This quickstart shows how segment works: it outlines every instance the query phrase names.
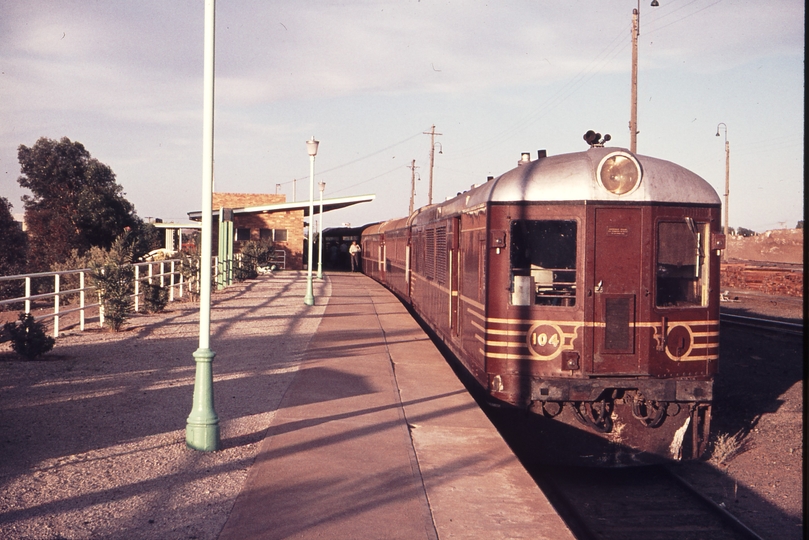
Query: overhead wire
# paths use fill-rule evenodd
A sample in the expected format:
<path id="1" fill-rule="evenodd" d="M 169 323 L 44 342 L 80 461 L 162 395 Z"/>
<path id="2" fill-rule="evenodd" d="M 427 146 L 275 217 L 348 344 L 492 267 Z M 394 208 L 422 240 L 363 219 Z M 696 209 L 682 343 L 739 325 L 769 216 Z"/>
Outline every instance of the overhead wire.
<path id="1" fill-rule="evenodd" d="M 396 147 L 417 137 L 423 133 L 419 132 L 403 140 L 371 153 L 334 167 L 322 171 L 318 171 L 318 175 L 322 175 L 345 167 L 369 158 Z M 280 182 L 280 185 L 289 184 L 297 180 L 306 180 L 310 175 L 304 175 L 300 177 L 297 177 L 292 180 L 284 182 Z"/>
<path id="2" fill-rule="evenodd" d="M 604 46 L 596 57 L 591 61 L 589 65 L 579 72 L 543 102 L 535 112 L 479 144 L 459 153 L 455 153 L 451 159 L 457 159 L 490 147 L 497 143 L 502 142 L 519 131 L 535 123 L 556 107 L 578 91 L 600 71 L 602 67 L 610 62 L 628 46 L 621 42 L 621 37 L 625 35 L 628 27 L 624 27 L 608 44 Z"/>

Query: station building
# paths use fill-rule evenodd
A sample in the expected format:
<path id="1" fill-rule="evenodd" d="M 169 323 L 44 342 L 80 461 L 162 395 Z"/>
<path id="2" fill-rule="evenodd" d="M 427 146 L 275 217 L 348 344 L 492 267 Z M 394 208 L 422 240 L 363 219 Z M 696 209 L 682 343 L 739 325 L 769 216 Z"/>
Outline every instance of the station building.
<path id="1" fill-rule="evenodd" d="M 296 270 L 304 269 L 307 256 L 306 247 L 308 223 L 312 222 L 309 215 L 309 201 L 286 202 L 286 196 L 282 194 L 213 193 L 212 203 L 213 229 L 215 236 L 213 249 L 215 254 L 219 241 L 217 237 L 218 224 L 223 220 L 233 222 L 233 252 L 238 253 L 242 244 L 250 240 L 272 239 L 276 253 L 281 252 L 285 269 Z M 340 198 L 322 199 L 322 212 L 325 216 L 330 211 L 374 200 L 375 195 L 361 195 Z M 188 212 L 189 219 L 198 224 L 202 219 L 202 211 Z M 319 199 L 314 202 L 314 216 L 317 220 L 321 207 L 321 203 Z M 329 220 L 327 215 L 323 221 Z"/>

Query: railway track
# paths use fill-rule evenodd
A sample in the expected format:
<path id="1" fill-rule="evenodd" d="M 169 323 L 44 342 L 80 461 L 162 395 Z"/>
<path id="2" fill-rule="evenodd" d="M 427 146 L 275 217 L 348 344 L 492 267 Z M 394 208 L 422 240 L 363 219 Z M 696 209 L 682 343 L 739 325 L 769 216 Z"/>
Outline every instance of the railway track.
<path id="1" fill-rule="evenodd" d="M 785 333 L 791 335 L 803 335 L 804 331 L 803 324 L 761 317 L 745 316 L 733 314 L 721 313 L 720 318 L 721 324 L 756 329 L 767 332 Z"/>
<path id="2" fill-rule="evenodd" d="M 720 506 L 701 494 L 678 476 L 666 465 L 635 468 L 610 469 L 577 468 L 573 467 L 538 469 L 534 473 L 539 484 L 560 512 L 579 540 L 634 540 L 688 540 L 761 539 L 758 535 Z"/>

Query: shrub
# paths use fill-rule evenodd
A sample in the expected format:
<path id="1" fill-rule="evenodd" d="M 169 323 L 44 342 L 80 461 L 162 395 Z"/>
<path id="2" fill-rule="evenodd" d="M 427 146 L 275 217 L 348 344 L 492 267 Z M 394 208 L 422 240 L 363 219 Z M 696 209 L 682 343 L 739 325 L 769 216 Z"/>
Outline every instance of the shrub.
<path id="1" fill-rule="evenodd" d="M 240 252 L 241 258 L 238 265 L 235 269 L 235 278 L 241 281 L 247 279 L 255 279 L 258 275 L 258 267 L 267 265 L 273 250 L 273 244 L 271 240 L 267 239 L 263 239 L 258 241 L 248 241 L 242 244 Z"/>
<path id="2" fill-rule="evenodd" d="M 168 289 L 157 283 L 150 283 L 146 282 L 144 285 L 144 303 L 147 311 L 154 313 L 158 313 L 163 311 L 168 303 L 169 298 Z"/>
<path id="3" fill-rule="evenodd" d="M 197 243 L 195 242 L 189 245 L 185 245 L 180 253 L 181 258 L 180 269 L 186 289 L 186 291 L 191 301 L 199 301 L 200 287 L 199 281 L 200 277 L 200 251 Z"/>
<path id="4" fill-rule="evenodd" d="M 713 441 L 710 462 L 718 465 L 725 464 L 742 451 L 744 446 L 743 435 L 741 430 L 734 435 L 730 435 L 726 433 L 719 433 Z"/>
<path id="5" fill-rule="evenodd" d="M 126 237 L 126 233 L 116 239 L 112 246 L 106 253 L 103 262 L 91 261 L 92 278 L 97 289 L 104 312 L 104 324 L 115 332 L 119 331 L 133 310 L 133 302 L 132 297 L 134 281 L 134 270 L 131 265 L 132 259 L 132 248 Z"/>
<path id="6" fill-rule="evenodd" d="M 30 360 L 48 352 L 53 349 L 55 342 L 54 338 L 46 335 L 42 324 L 35 321 L 34 317 L 31 314 L 19 313 L 19 323 L 11 322 L 5 323 L 4 329 L 11 338 L 12 348 L 15 352 Z"/>

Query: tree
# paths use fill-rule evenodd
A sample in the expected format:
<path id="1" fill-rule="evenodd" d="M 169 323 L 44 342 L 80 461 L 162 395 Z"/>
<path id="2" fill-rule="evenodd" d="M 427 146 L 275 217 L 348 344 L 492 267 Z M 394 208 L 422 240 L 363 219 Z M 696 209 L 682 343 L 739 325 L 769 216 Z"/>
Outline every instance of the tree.
<path id="1" fill-rule="evenodd" d="M 5 276 L 25 273 L 27 262 L 27 235 L 15 221 L 11 213 L 12 206 L 6 198 L 0 196 L 0 276 Z M 0 298 L 14 298 L 24 296 L 24 283 L 21 279 L 11 281 L 0 281 Z M 9 306 L 0 306 L 1 311 Z"/>
<path id="2" fill-rule="evenodd" d="M 23 273 L 26 265 L 27 241 L 27 236 L 13 217 L 11 211 L 12 206 L 6 198 L 0 196 L 0 276 L 15 275 L 13 274 Z"/>
<path id="3" fill-rule="evenodd" d="M 133 306 L 132 295 L 134 291 L 134 276 L 132 243 L 128 231 L 124 233 L 116 239 L 101 261 L 91 261 L 92 280 L 99 294 L 104 313 L 104 324 L 115 332 L 119 331 L 132 312 Z"/>
<path id="4" fill-rule="evenodd" d="M 134 206 L 124 198 L 123 189 L 115 180 L 115 176 L 111 168 L 92 157 L 82 144 L 64 137 L 58 141 L 42 137 L 31 148 L 21 145 L 17 148 L 22 175 L 17 179 L 20 186 L 31 190 L 33 196 L 23 196 L 30 241 L 29 269 L 33 271 L 47 270 L 55 262 L 65 261 L 75 248 L 81 254 L 94 245 L 107 250 L 126 227 L 139 228 L 140 222 L 134 212 Z"/>

